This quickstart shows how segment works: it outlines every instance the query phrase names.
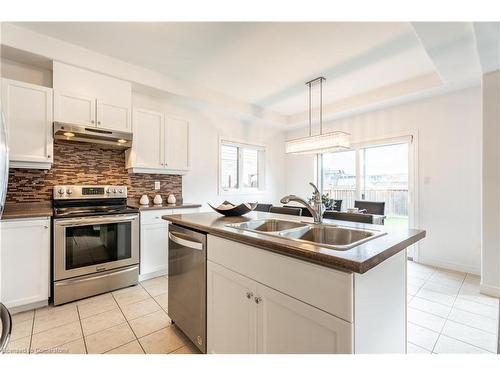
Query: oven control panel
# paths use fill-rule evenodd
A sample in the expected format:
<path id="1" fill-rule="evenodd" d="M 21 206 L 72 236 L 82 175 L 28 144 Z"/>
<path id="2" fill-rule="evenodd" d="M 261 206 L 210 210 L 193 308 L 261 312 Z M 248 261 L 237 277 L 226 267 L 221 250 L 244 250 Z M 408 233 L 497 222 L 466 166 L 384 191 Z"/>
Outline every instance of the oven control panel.
<path id="1" fill-rule="evenodd" d="M 90 186 L 86 185 L 85 186 L 77 185 L 59 185 L 53 187 L 53 197 L 55 200 L 68 199 L 91 199 L 114 198 L 127 198 L 127 186 L 103 185 Z"/>

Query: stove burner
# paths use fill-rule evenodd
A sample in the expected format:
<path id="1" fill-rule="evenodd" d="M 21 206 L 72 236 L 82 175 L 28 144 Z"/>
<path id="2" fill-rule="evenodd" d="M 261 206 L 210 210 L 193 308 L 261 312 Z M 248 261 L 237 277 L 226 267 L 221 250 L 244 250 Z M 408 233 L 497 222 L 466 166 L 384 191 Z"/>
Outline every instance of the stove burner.
<path id="1" fill-rule="evenodd" d="M 86 207 L 74 207 L 54 208 L 54 215 L 57 217 L 82 216 L 93 216 L 106 215 L 128 213 L 138 212 L 138 210 L 134 208 L 129 207 L 125 205 L 118 205 L 114 207 L 110 206 Z"/>
<path id="2" fill-rule="evenodd" d="M 71 186 L 56 186 L 53 188 L 54 194 L 53 206 L 54 210 L 54 217 L 58 218 L 109 215 L 136 213 L 139 209 L 127 207 L 127 188 L 124 186 Z"/>

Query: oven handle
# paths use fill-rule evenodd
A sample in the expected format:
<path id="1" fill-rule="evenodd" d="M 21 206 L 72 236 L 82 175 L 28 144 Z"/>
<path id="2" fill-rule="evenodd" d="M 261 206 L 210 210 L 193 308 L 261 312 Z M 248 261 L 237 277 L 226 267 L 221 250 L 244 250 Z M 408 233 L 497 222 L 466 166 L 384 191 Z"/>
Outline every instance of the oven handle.
<path id="1" fill-rule="evenodd" d="M 203 243 L 192 241 L 185 239 L 179 237 L 183 234 L 176 232 L 169 232 L 168 235 L 170 240 L 179 245 L 198 250 L 203 250 Z"/>
<path id="2" fill-rule="evenodd" d="M 111 216 L 99 218 L 94 217 L 71 219 L 56 220 L 55 224 L 59 226 L 67 227 L 67 226 L 90 225 L 105 224 L 109 224 L 125 222 L 129 222 L 134 220 L 138 218 L 137 213 L 136 215 L 120 216 L 113 218 Z"/>
<path id="3" fill-rule="evenodd" d="M 135 267 L 131 267 L 117 271 L 109 270 L 101 274 L 95 276 L 87 277 L 86 276 L 78 279 L 73 280 L 61 281 L 56 282 L 59 286 L 63 286 L 72 285 L 84 282 L 87 282 L 91 280 L 96 280 L 107 277 L 129 272 L 134 270 L 138 268 L 138 266 L 133 266 Z"/>

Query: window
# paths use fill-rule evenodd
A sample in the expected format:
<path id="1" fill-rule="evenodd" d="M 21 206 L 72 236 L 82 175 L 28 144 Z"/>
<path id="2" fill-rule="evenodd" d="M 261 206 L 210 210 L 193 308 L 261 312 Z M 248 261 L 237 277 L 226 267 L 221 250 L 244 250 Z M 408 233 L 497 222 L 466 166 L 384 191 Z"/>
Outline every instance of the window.
<path id="1" fill-rule="evenodd" d="M 324 194 L 328 193 L 331 199 L 343 200 L 342 204 L 344 208 L 349 207 L 353 207 L 356 196 L 356 152 L 353 150 L 330 153 L 326 153 L 322 154 L 322 188 Z"/>
<path id="2" fill-rule="evenodd" d="M 385 202 L 385 225 L 401 228 L 407 228 L 409 223 L 410 211 L 409 190 L 410 186 L 410 146 L 412 138 L 402 137 L 401 139 L 354 145 L 353 150 L 330 153 L 324 153 L 320 155 L 321 174 L 320 172 L 322 192 L 329 195 L 331 199 L 342 200 L 341 209 L 345 210 L 354 207 L 354 200 L 381 201 Z"/>
<path id="3" fill-rule="evenodd" d="M 238 189 L 238 163 L 239 165 L 238 156 L 238 147 L 234 146 L 224 145 L 224 143 L 221 147 L 221 186 L 223 190 Z"/>
<path id="4" fill-rule="evenodd" d="M 265 151 L 264 147 L 256 145 L 252 145 L 222 140 L 220 142 L 220 172 L 219 170 L 220 179 L 219 183 L 221 192 L 243 192 L 263 189 L 263 159 Z"/>

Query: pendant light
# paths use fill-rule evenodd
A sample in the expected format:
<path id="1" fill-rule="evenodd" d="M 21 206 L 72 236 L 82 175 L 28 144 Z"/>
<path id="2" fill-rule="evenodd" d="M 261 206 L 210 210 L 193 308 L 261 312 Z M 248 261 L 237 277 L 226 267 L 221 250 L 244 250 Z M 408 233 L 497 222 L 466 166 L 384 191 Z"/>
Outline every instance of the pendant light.
<path id="1" fill-rule="evenodd" d="M 323 77 L 319 77 L 305 83 L 307 84 L 309 91 L 309 136 L 287 141 L 285 143 L 285 152 L 292 154 L 316 154 L 324 152 L 330 152 L 349 149 L 350 145 L 349 138 L 350 134 L 342 131 L 335 131 L 323 134 L 323 126 L 322 122 L 323 118 L 323 105 L 322 101 L 323 93 L 323 83 L 326 79 Z M 320 112 L 319 119 L 320 133 L 317 135 L 312 135 L 312 103 L 311 99 L 312 85 L 319 83 L 320 89 Z"/>

